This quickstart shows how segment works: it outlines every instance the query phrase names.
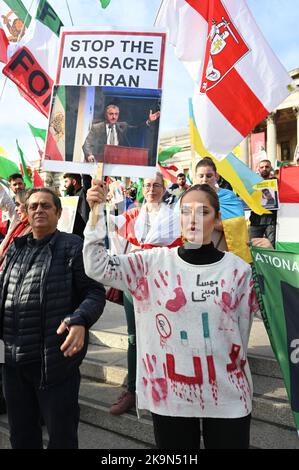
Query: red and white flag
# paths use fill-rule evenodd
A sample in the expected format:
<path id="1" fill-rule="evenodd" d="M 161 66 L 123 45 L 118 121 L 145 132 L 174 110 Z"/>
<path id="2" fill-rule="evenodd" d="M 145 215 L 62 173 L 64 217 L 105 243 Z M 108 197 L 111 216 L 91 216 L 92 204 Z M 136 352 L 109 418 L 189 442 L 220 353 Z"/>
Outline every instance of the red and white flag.
<path id="1" fill-rule="evenodd" d="M 157 18 L 155 25 L 168 28 L 170 43 L 175 46 L 177 57 L 181 60 L 196 83 L 193 98 L 194 117 L 205 148 L 219 160 L 225 158 L 231 150 L 243 140 L 254 127 L 289 95 L 288 86 L 291 80 L 287 72 L 273 52 L 263 36 L 244 0 L 163 0 Z"/>

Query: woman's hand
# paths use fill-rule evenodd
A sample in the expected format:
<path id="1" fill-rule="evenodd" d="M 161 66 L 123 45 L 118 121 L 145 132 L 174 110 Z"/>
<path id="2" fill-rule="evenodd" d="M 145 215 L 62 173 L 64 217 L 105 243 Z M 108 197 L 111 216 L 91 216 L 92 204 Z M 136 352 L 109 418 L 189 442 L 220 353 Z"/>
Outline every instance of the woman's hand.
<path id="1" fill-rule="evenodd" d="M 106 203 L 107 193 L 107 189 L 105 181 L 101 180 L 93 179 L 91 188 L 87 191 L 87 201 L 91 209 L 95 204 L 97 204 Z"/>

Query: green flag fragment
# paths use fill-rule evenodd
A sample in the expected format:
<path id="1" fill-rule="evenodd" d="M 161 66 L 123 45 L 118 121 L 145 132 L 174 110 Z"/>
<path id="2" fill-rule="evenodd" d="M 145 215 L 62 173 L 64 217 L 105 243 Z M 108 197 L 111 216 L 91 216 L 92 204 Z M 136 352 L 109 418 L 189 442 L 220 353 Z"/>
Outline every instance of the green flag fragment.
<path id="1" fill-rule="evenodd" d="M 299 317 L 298 313 L 299 295 L 299 253 L 293 252 L 272 250 L 252 247 L 251 250 L 254 266 L 253 272 L 257 296 L 261 310 L 262 317 L 268 334 L 271 345 L 281 369 L 290 404 L 298 434 L 299 434 Z"/>
<path id="2" fill-rule="evenodd" d="M 42 139 L 45 143 L 47 133 L 46 129 L 38 128 L 35 127 L 29 123 L 28 124 L 29 126 L 33 136 L 36 138 L 38 137 Z"/>
<path id="3" fill-rule="evenodd" d="M 31 16 L 21 0 L 4 0 L 4 2 L 15 14 L 20 20 L 22 20 L 26 27 L 28 27 L 30 23 L 31 19 Z"/>
<path id="4" fill-rule="evenodd" d="M 47 27 L 55 34 L 59 37 L 61 26 L 62 28 L 63 24 L 53 8 L 51 6 L 47 0 L 40 0 L 39 2 L 37 11 L 36 16 L 36 20 L 40 21 L 42 23 Z"/>
<path id="5" fill-rule="evenodd" d="M 21 162 L 23 169 L 23 174 L 24 172 L 23 178 L 26 185 L 26 188 L 29 188 L 33 186 L 33 184 L 28 174 L 26 165 L 23 152 L 19 146 L 18 141 L 17 139 L 16 141 L 17 147 Z"/>
<path id="6" fill-rule="evenodd" d="M 105 8 L 109 5 L 111 0 L 100 0 L 100 1 L 102 8 L 106 9 Z"/>
<path id="7" fill-rule="evenodd" d="M 167 160 L 171 158 L 177 153 L 182 151 L 182 148 L 177 146 L 172 146 L 174 147 L 168 147 L 170 148 L 161 151 L 158 156 L 158 161 L 160 164 Z"/>
<path id="8" fill-rule="evenodd" d="M 135 183 L 134 182 L 133 187 L 135 187 L 137 192 L 136 193 L 136 200 L 138 203 L 142 203 L 144 199 L 143 192 L 142 193 L 143 183 L 143 179 L 141 178 L 139 178 L 137 183 Z"/>
<path id="9" fill-rule="evenodd" d="M 16 163 L 4 157 L 0 156 L 0 178 L 4 179 L 8 179 L 8 177 L 12 174 L 21 172 L 20 171 L 20 170 Z"/>
<path id="10" fill-rule="evenodd" d="M 276 250 L 282 251 L 286 251 L 295 253 L 299 253 L 299 243 L 297 242 L 278 242 L 278 240 L 275 244 Z"/>

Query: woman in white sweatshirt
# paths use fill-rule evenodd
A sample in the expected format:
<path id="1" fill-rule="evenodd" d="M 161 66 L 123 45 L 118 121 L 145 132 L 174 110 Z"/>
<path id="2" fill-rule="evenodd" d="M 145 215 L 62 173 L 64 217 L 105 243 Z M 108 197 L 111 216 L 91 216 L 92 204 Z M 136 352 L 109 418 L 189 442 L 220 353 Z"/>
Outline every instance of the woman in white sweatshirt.
<path id="1" fill-rule="evenodd" d="M 185 192 L 181 199 L 180 216 L 184 246 L 177 248 L 156 248 L 127 255 L 109 257 L 105 249 L 104 240 L 106 231 L 103 212 L 106 190 L 103 182 L 95 181 L 87 196 L 90 205 L 100 202 L 99 221 L 94 229 L 89 222 L 85 230 L 84 255 L 85 270 L 88 276 L 107 285 L 131 292 L 134 301 L 137 336 L 137 371 L 136 394 L 138 410 L 149 410 L 152 414 L 157 447 L 164 449 L 200 449 L 201 426 L 205 448 L 248 448 L 252 399 L 252 381 L 247 358 L 248 339 L 253 316 L 258 309 L 251 276 L 251 267 L 234 254 L 217 250 L 211 241 L 213 230 L 220 217 L 218 195 L 207 185 L 195 185 Z"/>

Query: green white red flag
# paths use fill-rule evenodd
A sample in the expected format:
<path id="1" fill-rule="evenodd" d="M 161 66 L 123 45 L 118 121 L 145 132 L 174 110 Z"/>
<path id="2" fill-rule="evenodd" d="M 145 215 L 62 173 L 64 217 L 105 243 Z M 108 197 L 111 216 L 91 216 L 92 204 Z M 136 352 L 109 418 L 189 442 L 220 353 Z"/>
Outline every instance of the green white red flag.
<path id="1" fill-rule="evenodd" d="M 4 0 L 0 2 L 0 15 L 1 19 L 0 24 L 0 62 L 6 63 L 8 59 L 8 49 L 10 44 L 12 45 L 19 42 L 26 32 L 31 20 L 31 16 L 24 5 L 21 0 Z"/>
<path id="2" fill-rule="evenodd" d="M 52 108 L 51 117 L 49 124 L 44 160 L 64 160 L 65 152 L 65 113 L 66 103 L 65 86 L 61 85 L 62 86 L 58 86 L 54 87 Z"/>
<path id="3" fill-rule="evenodd" d="M 29 123 L 28 124 L 34 138 L 40 138 L 44 143 L 46 140 L 46 136 L 47 132 L 46 129 L 38 128 Z"/>
<path id="4" fill-rule="evenodd" d="M 3 0 L 0 5 L 0 13 L 6 13 L 6 17 L 10 12 L 26 26 L 25 33 L 18 41 L 10 41 L 7 50 L 7 61 L 6 65 L 3 69 L 3 73 L 14 82 L 25 96 L 27 100 L 46 116 L 48 116 L 50 105 L 51 94 L 56 70 L 59 42 L 59 34 L 62 23 L 60 19 L 47 0 L 39 0 L 34 20 L 29 14 L 23 5 L 19 0 Z M 2 49 L 1 56 L 5 53 Z"/>
<path id="5" fill-rule="evenodd" d="M 16 140 L 17 147 L 21 163 L 21 166 L 23 174 L 23 178 L 27 189 L 31 187 L 33 185 L 28 173 L 27 168 L 25 161 L 24 154 L 21 148 L 19 147 L 18 140 Z"/>

